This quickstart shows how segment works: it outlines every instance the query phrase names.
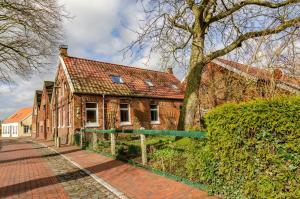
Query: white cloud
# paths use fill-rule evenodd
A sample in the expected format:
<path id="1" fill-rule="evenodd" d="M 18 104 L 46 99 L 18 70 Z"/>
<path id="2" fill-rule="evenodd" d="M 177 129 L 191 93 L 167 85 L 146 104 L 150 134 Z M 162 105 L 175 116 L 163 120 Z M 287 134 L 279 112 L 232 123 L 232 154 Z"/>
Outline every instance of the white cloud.
<path id="1" fill-rule="evenodd" d="M 124 59 L 119 51 L 127 45 L 136 36 L 127 28 L 134 29 L 138 28 L 138 23 L 143 17 L 140 6 L 136 4 L 136 1 L 112 0 L 90 0 L 86 1 L 80 0 L 60 0 L 71 17 L 70 19 L 65 22 L 64 27 L 65 42 L 69 47 L 69 55 L 101 60 L 116 63 L 130 65 L 152 69 L 160 70 L 158 63 L 158 54 L 152 57 L 149 65 L 145 66 L 145 59 L 135 60 L 131 57 Z M 10 87 L 0 85 L 0 119 L 3 119 L 14 112 L 16 109 L 27 106 L 32 106 L 34 93 L 38 89 L 42 89 L 43 80 L 53 80 L 56 69 L 55 59 L 52 69 L 41 73 L 32 75 L 30 79 L 26 80 L 18 78 L 15 79 L 17 84 Z"/>

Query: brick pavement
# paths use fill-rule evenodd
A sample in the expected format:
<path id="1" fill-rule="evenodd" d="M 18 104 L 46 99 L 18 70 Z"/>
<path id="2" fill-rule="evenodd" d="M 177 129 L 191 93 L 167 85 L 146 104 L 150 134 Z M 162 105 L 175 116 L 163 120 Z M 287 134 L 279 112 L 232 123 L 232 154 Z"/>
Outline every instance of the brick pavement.
<path id="1" fill-rule="evenodd" d="M 47 163 L 36 149 L 32 145 L 32 144 L 20 139 L 0 139 L 0 198 L 39 198 L 48 199 L 53 198 L 62 199 L 69 198 L 67 194 L 64 190 L 62 185 L 60 185 L 58 180 L 55 176 L 51 169 L 48 167 Z"/>
<path id="2" fill-rule="evenodd" d="M 106 157 L 102 155 L 82 150 L 75 146 L 69 146 L 65 145 L 56 150 L 63 154 L 73 161 L 95 174 L 123 193 L 128 197 L 134 199 L 211 199 L 215 197 L 208 196 L 206 192 L 166 178 L 150 172 L 144 169 L 135 167 L 129 164 Z M 53 141 L 40 141 L 38 142 L 42 142 L 48 146 L 53 147 Z"/>
<path id="3" fill-rule="evenodd" d="M 117 199 L 118 197 L 91 177 L 58 154 L 48 148 L 27 139 L 0 139 L 0 198 L 31 198 L 50 199 L 74 198 L 113 199 Z M 68 152 L 75 152 L 79 149 L 75 149 Z"/>

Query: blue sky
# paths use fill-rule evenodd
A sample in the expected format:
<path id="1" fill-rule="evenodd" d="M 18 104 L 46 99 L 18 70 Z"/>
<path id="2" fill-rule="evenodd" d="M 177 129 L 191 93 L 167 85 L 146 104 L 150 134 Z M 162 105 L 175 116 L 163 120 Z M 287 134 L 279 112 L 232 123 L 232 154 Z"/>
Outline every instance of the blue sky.
<path id="1" fill-rule="evenodd" d="M 77 0 L 61 0 L 60 2 L 65 5 L 65 8 L 72 18 L 66 21 L 64 25 L 64 40 L 63 44 L 69 45 L 69 55 L 105 61 L 115 63 L 131 65 L 139 67 L 157 70 L 162 70 L 158 63 L 159 56 L 155 55 L 151 58 L 150 63 L 145 66 L 146 58 L 141 58 L 137 59 L 128 57 L 124 59 L 120 49 L 124 48 L 130 41 L 134 39 L 135 35 L 124 26 L 134 29 L 138 27 L 139 20 L 143 18 L 143 14 L 135 1 L 111 0 L 91 0 L 87 1 Z M 22 79 L 18 77 L 14 77 L 16 84 L 9 85 L 0 85 L 0 120 L 7 117 L 19 108 L 32 106 L 33 102 L 34 91 L 38 89 L 42 89 L 42 84 L 44 80 L 53 80 L 56 69 L 57 61 L 58 57 L 54 57 L 52 66 L 44 70 L 34 74 L 30 77 L 26 79 Z M 185 75 L 181 68 L 174 71 L 177 77 L 181 79 Z"/>

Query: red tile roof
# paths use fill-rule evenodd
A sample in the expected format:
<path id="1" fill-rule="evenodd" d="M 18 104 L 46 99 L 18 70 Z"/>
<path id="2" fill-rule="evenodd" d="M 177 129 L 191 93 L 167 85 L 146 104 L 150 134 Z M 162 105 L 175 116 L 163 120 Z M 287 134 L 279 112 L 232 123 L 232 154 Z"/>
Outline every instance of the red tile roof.
<path id="1" fill-rule="evenodd" d="M 134 96 L 158 98 L 179 99 L 183 99 L 184 93 L 181 89 L 180 81 L 172 74 L 169 73 L 156 71 L 121 65 L 72 57 L 64 57 L 63 59 L 67 70 L 74 88 L 74 93 L 96 94 L 100 94 L 124 96 Z M 120 76 L 124 82 L 123 84 L 114 83 L 111 78 L 112 75 Z M 150 80 L 154 86 L 152 87 L 147 84 L 144 80 Z M 174 85 L 179 88 L 174 88 Z"/>
<path id="2" fill-rule="evenodd" d="M 259 68 L 250 66 L 248 65 L 242 64 L 232 61 L 230 61 L 218 58 L 216 60 L 229 66 L 247 74 L 257 78 L 260 79 L 266 80 L 270 80 L 272 79 L 274 75 L 271 71 L 264 69 Z M 285 74 L 281 74 L 283 75 L 277 79 L 276 78 L 277 83 L 282 83 L 295 89 L 300 90 L 300 77 L 298 76 L 290 76 Z M 218 65 L 218 64 L 213 61 L 214 63 Z"/>
<path id="3" fill-rule="evenodd" d="M 32 114 L 32 109 L 31 107 L 29 108 L 23 108 L 19 110 L 8 118 L 3 122 L 4 124 L 11 123 L 19 122 L 23 120 Z"/>

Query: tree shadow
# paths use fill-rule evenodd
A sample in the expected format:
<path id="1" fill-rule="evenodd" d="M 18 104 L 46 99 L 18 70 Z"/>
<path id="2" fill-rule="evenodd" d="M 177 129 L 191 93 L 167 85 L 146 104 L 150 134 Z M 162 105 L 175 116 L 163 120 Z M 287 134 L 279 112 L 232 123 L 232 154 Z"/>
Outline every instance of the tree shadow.
<path id="1" fill-rule="evenodd" d="M 13 162 L 25 160 L 37 159 L 45 157 L 50 157 L 57 156 L 61 154 L 66 154 L 76 152 L 82 150 L 80 149 L 73 149 L 75 150 L 63 151 L 65 152 L 60 152 L 60 154 L 54 153 L 55 154 L 45 155 L 41 155 L 26 157 L 16 158 L 14 159 L 0 160 L 0 164 Z M 37 148 L 32 148 L 32 150 L 39 149 Z M 45 147 L 40 147 L 43 148 Z"/>
<path id="2" fill-rule="evenodd" d="M 62 182 L 66 182 L 75 180 L 89 176 L 82 170 L 80 169 L 76 169 L 78 170 L 72 172 L 68 172 L 61 174 L 53 176 L 26 181 L 19 183 L 2 187 L 0 187 L 1 198 L 2 197 L 10 197 L 14 195 L 20 194 L 28 191 L 31 190 L 44 187 L 51 185 L 58 184 Z M 111 169 L 125 164 L 126 163 L 116 160 L 112 160 L 107 162 L 97 165 L 85 168 L 86 169 L 90 171 L 92 173 L 96 173 Z M 123 171 L 126 172 L 126 170 Z"/>
<path id="3" fill-rule="evenodd" d="M 20 151 L 31 150 L 38 149 L 47 148 L 45 147 L 39 147 L 35 148 L 24 148 L 12 150 L 7 150 L 1 151 L 0 149 L 0 154 L 5 153 L 13 152 Z M 1 145 L 0 148 L 1 150 Z"/>

